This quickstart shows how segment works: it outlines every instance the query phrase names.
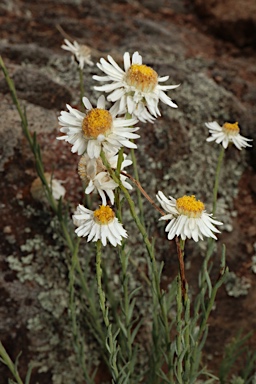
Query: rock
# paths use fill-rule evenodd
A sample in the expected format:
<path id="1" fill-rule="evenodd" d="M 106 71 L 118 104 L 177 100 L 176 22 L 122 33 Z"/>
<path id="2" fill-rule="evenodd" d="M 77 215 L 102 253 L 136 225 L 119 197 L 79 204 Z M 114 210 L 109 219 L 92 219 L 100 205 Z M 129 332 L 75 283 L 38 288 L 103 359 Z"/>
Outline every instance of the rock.
<path id="1" fill-rule="evenodd" d="M 256 4 L 255 0 L 211 0 L 207 1 L 203 0 L 195 0 L 195 8 L 203 19 L 203 22 L 220 38 L 231 41 L 236 45 L 240 47 L 255 46 L 256 40 Z"/>
<path id="2" fill-rule="evenodd" d="M 18 63 L 26 62 L 27 63 L 33 63 L 37 65 L 46 65 L 52 57 L 55 54 L 47 48 L 39 46 L 33 43 L 28 45 L 24 43 L 22 44 L 10 44 L 4 41 L 0 41 L 0 49 L 2 57 L 5 58 L 5 57 Z"/>
<path id="3" fill-rule="evenodd" d="M 0 92 L 0 114 L 5 116 L 0 125 L 0 172 L 4 170 L 5 164 L 13 157 L 15 150 L 19 149 L 21 145 L 22 134 L 21 121 L 17 111 L 9 95 L 2 95 Z M 56 129 L 57 124 L 57 116 L 55 112 L 29 103 L 22 103 L 22 108 L 26 107 L 26 112 L 30 133 L 34 132 L 39 133 L 43 131 L 49 133 Z"/>
<path id="4" fill-rule="evenodd" d="M 48 77 L 38 71 L 30 69 L 18 68 L 12 77 L 16 88 L 18 97 L 21 99 L 29 101 L 31 103 L 38 105 L 47 109 L 55 109 L 53 108 L 61 109 L 67 103 L 71 102 L 71 94 L 68 89 L 61 85 L 57 83 Z M 0 88 L 2 93 L 8 93 L 9 91 L 8 87 L 4 79 L 0 80 Z"/>

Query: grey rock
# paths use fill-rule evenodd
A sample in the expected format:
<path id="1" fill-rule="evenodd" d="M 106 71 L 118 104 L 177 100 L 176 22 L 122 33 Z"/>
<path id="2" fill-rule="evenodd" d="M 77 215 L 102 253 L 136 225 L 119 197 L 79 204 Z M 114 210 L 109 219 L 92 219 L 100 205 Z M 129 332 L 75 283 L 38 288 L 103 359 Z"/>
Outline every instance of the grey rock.
<path id="1" fill-rule="evenodd" d="M 71 94 L 67 88 L 57 83 L 45 75 L 35 70 L 30 69 L 28 70 L 24 68 L 20 68 L 13 74 L 12 79 L 15 85 L 17 92 L 19 98 L 25 100 L 29 101 L 31 103 L 38 105 L 47 109 L 62 108 L 65 103 L 70 103 L 71 99 Z M 8 93 L 8 86 L 3 78 L 0 82 L 0 88 L 2 93 Z"/>

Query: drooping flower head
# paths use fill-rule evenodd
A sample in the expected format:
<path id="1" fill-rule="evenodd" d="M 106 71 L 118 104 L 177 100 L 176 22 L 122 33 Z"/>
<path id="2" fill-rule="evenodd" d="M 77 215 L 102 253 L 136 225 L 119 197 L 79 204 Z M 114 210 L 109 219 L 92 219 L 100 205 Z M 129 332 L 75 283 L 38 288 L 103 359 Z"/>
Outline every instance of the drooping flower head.
<path id="1" fill-rule="evenodd" d="M 83 113 L 67 105 L 68 112 L 62 111 L 59 117 L 59 122 L 61 126 L 60 131 L 66 135 L 57 138 L 57 139 L 66 141 L 73 145 L 71 150 L 74 154 L 76 152 L 80 155 L 87 151 L 89 158 L 98 158 L 102 149 L 106 152 L 117 152 L 121 147 L 136 148 L 138 147 L 128 139 L 137 139 L 139 135 L 134 133 L 140 128 L 131 126 L 135 125 L 139 121 L 135 118 L 129 119 L 116 118 L 116 109 L 113 105 L 108 112 L 105 108 L 105 98 L 102 94 L 98 99 L 96 108 L 94 108 L 86 97 L 83 98 L 83 102 L 87 112 Z"/>
<path id="2" fill-rule="evenodd" d="M 104 72 L 107 76 L 100 76 L 94 75 L 93 78 L 98 81 L 110 81 L 112 83 L 94 87 L 97 90 L 110 93 L 106 99 L 117 104 L 119 114 L 128 112 L 129 114 L 134 115 L 143 122 L 148 121 L 152 122 L 160 113 L 158 106 L 159 100 L 172 107 L 177 108 L 177 105 L 166 95 L 165 91 L 178 87 L 178 85 L 159 85 L 164 81 L 168 80 L 169 76 L 159 77 L 156 71 L 147 65 L 142 64 L 142 56 L 137 52 L 133 53 L 131 62 L 130 55 L 127 51 L 124 55 L 124 69 L 123 71 L 110 55 L 107 62 L 103 57 L 97 65 L 100 70 Z"/>
<path id="3" fill-rule="evenodd" d="M 128 236 L 126 231 L 116 217 L 114 211 L 108 206 L 101 205 L 98 210 L 92 211 L 86 208 L 82 205 L 79 205 L 73 216 L 73 220 L 74 224 L 78 227 L 75 231 L 79 237 L 83 237 L 88 236 L 87 242 L 100 240 L 105 247 L 108 239 L 113 246 L 121 245 L 122 239 Z"/>
<path id="4" fill-rule="evenodd" d="M 214 226 L 224 224 L 212 218 L 212 215 L 207 213 L 204 205 L 200 200 L 196 200 L 195 196 L 184 196 L 176 200 L 173 197 L 169 196 L 169 200 L 160 190 L 157 195 L 157 198 L 163 208 L 168 214 L 161 217 L 159 220 L 170 220 L 165 229 L 168 234 L 168 239 L 171 240 L 176 236 L 180 236 L 183 241 L 187 238 L 192 239 L 196 242 L 200 239 L 203 240 L 203 236 L 217 239 L 214 233 L 219 233 L 220 231 Z"/>
<path id="5" fill-rule="evenodd" d="M 211 136 L 207 138 L 208 143 L 209 142 L 214 141 L 219 144 L 221 143 L 225 149 L 228 147 L 229 143 L 233 143 L 239 150 L 246 147 L 251 147 L 251 145 L 247 143 L 252 140 L 244 137 L 239 133 L 240 129 L 238 125 L 238 122 L 234 123 L 234 124 L 226 122 L 223 126 L 221 126 L 215 121 L 212 122 L 206 123 L 205 124 L 209 130 Z"/>
<path id="6" fill-rule="evenodd" d="M 101 197 L 103 205 L 107 205 L 106 194 L 110 200 L 111 204 L 114 204 L 114 191 L 118 186 L 111 177 L 109 173 L 103 163 L 100 157 L 96 158 L 90 159 L 88 155 L 84 154 L 81 158 L 78 165 L 78 172 L 80 177 L 87 185 L 84 193 L 89 194 L 94 191 L 97 191 Z M 118 155 L 107 154 L 106 158 L 112 169 L 117 169 Z M 131 185 L 126 181 L 126 177 L 121 174 L 120 177 L 121 180 L 126 189 L 132 189 Z M 123 170 L 127 166 L 131 165 L 133 161 L 125 159 L 122 163 L 121 170 Z"/>
<path id="7" fill-rule="evenodd" d="M 78 63 L 80 68 L 83 69 L 85 65 L 86 64 L 90 66 L 94 64 L 91 60 L 91 48 L 85 45 L 81 45 L 74 41 L 73 44 L 68 40 L 64 39 L 65 44 L 61 45 L 61 48 L 65 50 L 70 51 L 73 55 Z"/>

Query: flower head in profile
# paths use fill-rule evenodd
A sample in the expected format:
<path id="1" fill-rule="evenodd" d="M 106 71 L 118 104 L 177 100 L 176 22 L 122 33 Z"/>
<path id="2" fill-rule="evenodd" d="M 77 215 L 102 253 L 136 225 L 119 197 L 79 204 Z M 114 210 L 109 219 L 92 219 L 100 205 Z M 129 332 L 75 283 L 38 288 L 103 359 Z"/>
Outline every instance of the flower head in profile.
<path id="1" fill-rule="evenodd" d="M 226 122 L 223 126 L 220 126 L 215 120 L 214 122 L 210 122 L 206 123 L 205 124 L 209 130 L 211 136 L 207 138 L 208 143 L 209 142 L 214 141 L 219 144 L 221 143 L 225 149 L 228 147 L 229 143 L 233 143 L 239 150 L 246 147 L 251 147 L 251 145 L 247 143 L 252 140 L 244 137 L 239 133 L 240 129 L 238 125 L 238 122 L 234 123 L 234 124 Z"/>
<path id="2" fill-rule="evenodd" d="M 90 159 L 88 155 L 84 154 L 81 158 L 78 165 L 78 171 L 80 178 L 87 184 L 85 191 L 86 194 L 89 194 L 94 191 L 98 192 L 101 197 L 103 205 L 107 205 L 106 197 L 107 195 L 112 205 L 114 202 L 114 191 L 118 186 L 111 177 L 109 173 L 103 163 L 100 157 L 96 158 Z M 106 157 L 112 169 L 117 169 L 118 155 L 108 154 Z M 121 174 L 120 177 L 122 183 L 126 189 L 132 189 L 131 185 L 126 181 L 126 177 Z M 127 166 L 131 165 L 133 161 L 124 159 L 121 166 L 121 171 Z"/>
<path id="3" fill-rule="evenodd" d="M 44 174 L 46 181 L 52 192 L 52 195 L 55 200 L 58 200 L 64 196 L 66 192 L 65 188 L 62 186 L 60 181 L 56 179 L 53 178 L 51 173 L 47 172 L 44 173 Z M 38 177 L 32 182 L 31 186 L 30 191 L 33 198 L 38 201 L 45 202 L 47 201 L 43 183 L 39 177 Z"/>
<path id="4" fill-rule="evenodd" d="M 152 122 L 160 113 L 158 106 L 159 100 L 171 107 L 177 108 L 177 106 L 164 91 L 178 87 L 178 85 L 160 85 L 167 80 L 170 76 L 159 77 L 156 71 L 146 65 L 142 64 L 142 56 L 137 52 L 133 53 L 131 61 L 130 55 L 127 51 L 123 56 L 124 62 L 124 69 L 123 71 L 110 55 L 107 62 L 103 57 L 97 65 L 100 70 L 104 72 L 107 76 L 100 76 L 94 75 L 93 78 L 98 81 L 112 82 L 111 83 L 94 87 L 97 90 L 110 93 L 107 98 L 110 102 L 115 102 L 118 107 L 118 114 L 129 112 L 127 113 L 134 115 L 143 122 L 148 121 Z"/>
<path id="5" fill-rule="evenodd" d="M 79 205 L 73 216 L 73 220 L 74 224 L 78 227 L 75 231 L 79 237 L 83 237 L 88 236 L 87 240 L 88 242 L 92 241 L 94 242 L 100 240 L 105 247 L 107 243 L 107 239 L 113 246 L 121 245 L 122 238 L 127 238 L 128 236 L 126 231 L 116 217 L 114 211 L 108 206 L 101 205 L 98 210 L 92 211 L 86 208 L 82 205 Z"/>
<path id="6" fill-rule="evenodd" d="M 78 63 L 80 68 L 83 69 L 85 65 L 86 64 L 90 66 L 94 64 L 91 60 L 91 48 L 85 45 L 81 45 L 74 41 L 73 44 L 68 40 L 64 39 L 65 44 L 61 45 L 61 48 L 65 50 L 70 51 L 73 55 Z"/>
<path id="7" fill-rule="evenodd" d="M 68 141 L 72 146 L 71 152 L 76 152 L 80 155 L 87 151 L 89 158 L 98 158 L 102 149 L 106 152 L 117 152 L 121 147 L 136 148 L 138 147 L 128 139 L 135 139 L 139 137 L 139 135 L 134 133 L 140 128 L 136 127 L 131 127 L 139 121 L 134 118 L 130 119 L 116 118 L 116 109 L 113 105 L 108 112 L 105 108 L 105 98 L 102 94 L 98 99 L 96 108 L 94 108 L 86 97 L 83 98 L 84 105 L 87 110 L 85 114 L 67 105 L 68 112 L 62 111 L 59 117 L 59 122 L 61 126 L 60 131 L 65 134 L 56 139 Z"/>
<path id="8" fill-rule="evenodd" d="M 163 216 L 159 220 L 170 220 L 165 229 L 168 234 L 168 239 L 171 240 L 176 236 L 180 236 L 183 241 L 187 238 L 192 239 L 196 242 L 200 239 L 203 240 L 203 236 L 217 239 L 214 233 L 219 233 L 220 231 L 214 226 L 224 224 L 212 218 L 211 214 L 206 213 L 204 204 L 200 200 L 196 200 L 195 196 L 184 196 L 177 199 L 177 200 L 170 196 L 169 200 L 160 190 L 157 195 L 157 198 L 163 208 L 168 214 Z"/>

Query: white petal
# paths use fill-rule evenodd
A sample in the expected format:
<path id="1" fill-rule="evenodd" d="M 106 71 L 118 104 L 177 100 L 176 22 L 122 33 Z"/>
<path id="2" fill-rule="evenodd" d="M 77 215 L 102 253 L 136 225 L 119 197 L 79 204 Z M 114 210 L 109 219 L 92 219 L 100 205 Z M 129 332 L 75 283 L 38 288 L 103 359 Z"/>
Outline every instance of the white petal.
<path id="1" fill-rule="evenodd" d="M 93 108 L 89 100 L 87 99 L 89 98 L 83 97 L 82 102 L 83 100 L 83 103 L 87 110 L 91 110 Z"/>
<path id="2" fill-rule="evenodd" d="M 123 57 L 124 63 L 124 69 L 126 73 L 127 71 L 130 67 L 131 65 L 130 56 L 131 55 L 127 52 L 126 51 Z"/>
<path id="3" fill-rule="evenodd" d="M 97 108 L 101 109 L 105 109 L 105 96 L 103 95 L 101 95 L 98 100 L 97 103 Z"/>

